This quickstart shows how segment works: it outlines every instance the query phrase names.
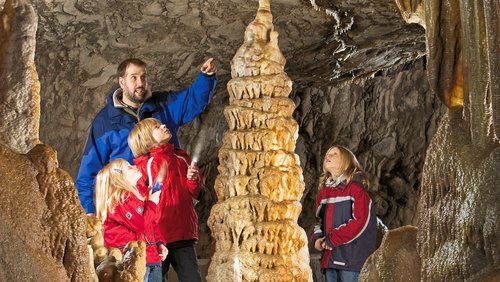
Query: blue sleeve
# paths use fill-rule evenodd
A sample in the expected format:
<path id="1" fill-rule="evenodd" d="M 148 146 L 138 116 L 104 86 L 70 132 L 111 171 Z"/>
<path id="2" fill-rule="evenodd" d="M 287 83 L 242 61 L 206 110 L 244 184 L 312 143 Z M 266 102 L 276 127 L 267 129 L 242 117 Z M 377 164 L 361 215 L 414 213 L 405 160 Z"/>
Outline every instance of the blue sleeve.
<path id="1" fill-rule="evenodd" d="M 101 136 L 96 139 L 96 129 L 93 124 L 88 138 L 82 158 L 76 182 L 77 189 L 80 202 L 86 213 L 95 213 L 94 198 L 94 190 L 95 178 L 97 174 L 103 167 L 103 166 L 109 162 L 109 157 L 111 153 L 111 147 L 104 141 L 105 137 Z"/>
<path id="2" fill-rule="evenodd" d="M 176 124 L 180 126 L 189 122 L 203 112 L 213 96 L 216 84 L 216 76 L 207 76 L 200 72 L 200 73 L 194 83 L 188 88 L 176 93 L 170 93 L 166 98 L 166 104 L 171 115 Z"/>

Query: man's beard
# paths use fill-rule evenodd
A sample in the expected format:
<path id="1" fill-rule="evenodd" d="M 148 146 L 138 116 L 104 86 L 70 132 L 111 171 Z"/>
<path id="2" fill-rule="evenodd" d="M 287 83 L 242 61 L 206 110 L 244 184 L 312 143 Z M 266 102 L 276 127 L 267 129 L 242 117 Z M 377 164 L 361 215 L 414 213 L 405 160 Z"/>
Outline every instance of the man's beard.
<path id="1" fill-rule="evenodd" d="M 133 91 L 135 92 L 130 92 L 127 90 L 124 91 L 124 95 L 128 98 L 127 99 L 134 103 L 143 103 L 147 96 L 147 92 L 148 90 L 142 87 L 141 88 L 137 88 Z M 136 90 L 140 90 L 138 89 L 143 89 L 144 91 L 144 93 L 142 97 L 136 96 L 135 94 Z"/>

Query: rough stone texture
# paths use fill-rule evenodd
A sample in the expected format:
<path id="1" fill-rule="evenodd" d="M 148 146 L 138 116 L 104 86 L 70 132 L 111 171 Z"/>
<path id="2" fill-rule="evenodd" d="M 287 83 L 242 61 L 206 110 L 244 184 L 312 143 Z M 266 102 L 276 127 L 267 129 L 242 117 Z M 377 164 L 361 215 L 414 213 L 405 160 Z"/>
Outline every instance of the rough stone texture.
<path id="1" fill-rule="evenodd" d="M 419 229 L 418 238 L 419 253 L 422 259 L 422 279 L 426 281 L 482 281 L 479 276 L 495 275 L 499 279 L 498 267 L 500 263 L 499 244 L 500 227 L 498 218 L 500 197 L 499 191 L 500 177 L 498 169 L 500 165 L 500 145 L 496 144 L 471 144 L 469 134 L 463 127 L 460 113 L 449 112 L 444 118 L 429 148 L 424 167 L 420 200 L 417 212 Z"/>
<path id="2" fill-rule="evenodd" d="M 212 257 L 207 277 L 207 281 L 312 281 L 312 274 L 309 264 L 309 255 L 307 247 L 307 237 L 303 229 L 296 223 L 301 210 L 300 198 L 304 189 L 304 184 L 298 156 L 294 152 L 298 131 L 298 124 L 292 117 L 295 105 L 288 97 L 292 89 L 292 82 L 284 71 L 285 59 L 278 46 L 278 35 L 272 23 L 273 18 L 268 0 L 260 0 L 256 17 L 245 30 L 244 42 L 231 61 L 231 79 L 227 85 L 231 104 L 225 108 L 224 113 L 230 129 L 224 134 L 222 147 L 219 152 L 219 174 L 215 182 L 215 190 L 219 201 L 212 207 L 208 223 L 215 241 L 215 252 Z"/>
<path id="3" fill-rule="evenodd" d="M 35 37 L 38 21 L 36 14 L 32 6 L 19 1 L 14 0 L 4 2 L 0 9 L 0 49 L 0 143 L 7 145 L 18 153 L 25 153 L 39 142 L 40 98 L 39 94 L 40 86 L 35 65 L 35 52 L 36 42 Z"/>
<path id="4" fill-rule="evenodd" d="M 404 20 L 408 23 L 415 23 L 420 25 L 426 28 L 425 18 L 425 14 L 423 4 L 421 0 L 396 0 L 396 3 L 399 9 Z"/>
<path id="5" fill-rule="evenodd" d="M 423 171 L 419 205 L 417 210 L 418 222 L 418 249 L 422 262 L 422 279 L 426 281 L 482 281 L 500 279 L 499 267 L 500 263 L 499 245 L 500 230 L 498 216 L 499 212 L 500 162 L 500 148 L 498 111 L 500 90 L 499 46 L 498 35 L 499 31 L 500 3 L 496 1 L 436 1 L 424 0 L 426 15 L 431 15 L 426 21 L 428 30 L 427 35 L 430 64 L 428 75 L 433 89 L 449 108 L 429 146 Z"/>
<path id="6" fill-rule="evenodd" d="M 0 144 L 0 179 L 0 222 L 3 235 L 1 244 L 2 270 L 4 277 L 17 277 L 3 281 L 33 281 L 30 277 L 36 277 L 35 281 L 89 281 L 90 275 L 90 270 L 87 263 L 88 257 L 84 231 L 86 226 L 83 209 L 78 203 L 77 195 L 71 177 L 65 172 L 58 168 L 57 159 L 55 151 L 47 145 L 37 145 L 26 155 L 20 155 Z"/>
<path id="7" fill-rule="evenodd" d="M 420 275 L 421 261 L 417 251 L 416 237 L 417 235 L 417 228 L 413 226 L 405 226 L 388 231 L 385 235 L 379 248 L 367 259 L 359 276 L 359 281 L 375 282 L 390 281 L 398 281 L 417 282 L 421 281 Z"/>

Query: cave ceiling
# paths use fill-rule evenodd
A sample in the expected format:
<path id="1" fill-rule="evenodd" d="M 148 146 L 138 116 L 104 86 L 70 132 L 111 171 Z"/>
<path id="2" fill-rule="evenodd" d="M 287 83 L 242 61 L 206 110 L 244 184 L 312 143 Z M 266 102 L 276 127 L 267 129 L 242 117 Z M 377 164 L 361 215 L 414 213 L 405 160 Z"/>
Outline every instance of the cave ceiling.
<path id="1" fill-rule="evenodd" d="M 127 56 L 141 57 L 150 64 L 151 81 L 158 87 L 174 87 L 188 83 L 193 79 L 192 73 L 206 56 L 214 56 L 218 61 L 222 84 L 229 79 L 229 63 L 236 50 L 241 43 L 245 26 L 254 18 L 259 1 L 230 0 L 187 1 L 102 1 L 70 0 L 66 1 L 35 1 L 39 17 L 37 58 L 40 65 L 52 65 L 56 70 L 60 67 L 67 70 L 88 89 L 93 89 L 109 81 L 117 63 Z M 336 80 L 353 79 L 371 75 L 380 70 L 421 57 L 425 52 L 424 29 L 417 25 L 409 25 L 404 22 L 394 0 L 335 1 L 277 0 L 271 2 L 275 28 L 279 35 L 279 45 L 287 60 L 286 71 L 300 88 L 309 85 L 324 85 Z M 45 78 L 41 72 L 41 81 L 52 82 L 50 78 Z M 66 78 L 56 72 L 48 75 L 57 75 Z"/>

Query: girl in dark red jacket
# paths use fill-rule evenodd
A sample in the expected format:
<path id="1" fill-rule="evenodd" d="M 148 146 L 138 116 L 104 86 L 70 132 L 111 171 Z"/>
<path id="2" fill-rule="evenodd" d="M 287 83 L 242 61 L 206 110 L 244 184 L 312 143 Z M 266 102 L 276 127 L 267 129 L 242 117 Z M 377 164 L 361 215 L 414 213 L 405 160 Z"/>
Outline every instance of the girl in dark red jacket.
<path id="1" fill-rule="evenodd" d="M 104 246 L 118 248 L 122 251 L 126 244 L 131 241 L 143 240 L 146 244 L 146 272 L 144 282 L 162 282 L 161 263 L 166 257 L 168 252 L 163 239 L 158 229 L 157 220 L 157 207 L 160 192 L 149 194 L 147 188 L 137 182 L 142 176 L 139 170 L 123 159 L 116 159 L 100 170 L 96 177 L 96 209 L 97 217 L 103 222 L 104 236 Z M 155 180 L 162 182 L 165 172 Z"/>
<path id="2" fill-rule="evenodd" d="M 172 136 L 167 127 L 158 120 L 153 118 L 149 118 L 141 121 L 133 128 L 129 135 L 128 142 L 135 157 L 134 162 L 143 174 L 142 180 L 149 185 L 156 176 L 163 163 L 167 163 L 167 177 L 163 183 L 159 204 L 160 217 L 159 222 L 159 227 L 169 250 L 167 258 L 162 265 L 165 278 L 171 264 L 174 268 L 180 281 L 196 282 L 201 280 L 195 248 L 195 244 L 198 238 L 198 218 L 194 208 L 193 202 L 199 199 L 204 187 L 203 179 L 197 167 L 191 164 L 191 159 L 185 151 L 175 148 L 173 144 L 168 143 Z"/>
<path id="3" fill-rule="evenodd" d="M 312 238 L 315 248 L 322 253 L 321 267 L 325 274 L 326 282 L 335 281 L 357 281 L 359 272 L 368 256 L 374 251 L 376 242 L 376 217 L 372 202 L 368 194 L 365 190 L 368 181 L 354 154 L 346 148 L 341 146 L 333 146 L 326 153 L 323 165 L 323 173 L 320 178 L 319 186 L 320 190 L 316 200 L 316 215 L 317 221 Z"/>

